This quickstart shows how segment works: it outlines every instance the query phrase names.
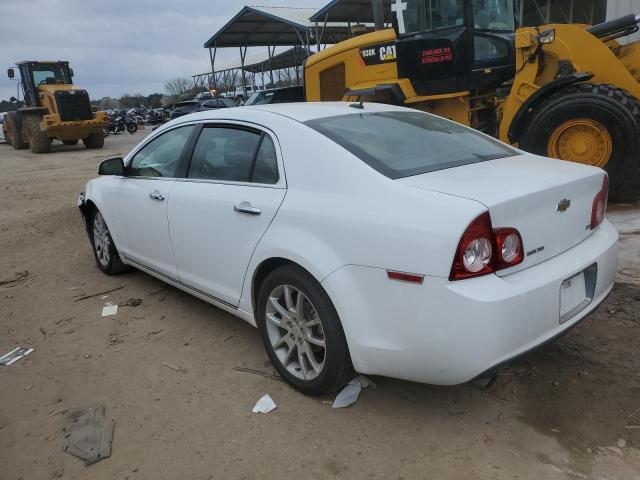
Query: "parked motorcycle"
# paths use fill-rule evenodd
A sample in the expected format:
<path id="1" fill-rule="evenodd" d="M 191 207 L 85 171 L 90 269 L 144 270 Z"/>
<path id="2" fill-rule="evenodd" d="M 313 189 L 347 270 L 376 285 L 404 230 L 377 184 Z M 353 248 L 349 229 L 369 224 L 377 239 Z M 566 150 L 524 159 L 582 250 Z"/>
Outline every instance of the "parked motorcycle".
<path id="1" fill-rule="evenodd" d="M 125 131 L 131 134 L 134 134 L 138 128 L 135 117 L 125 110 L 115 110 L 113 111 L 107 112 L 108 124 L 107 126 L 103 128 L 103 134 L 105 137 L 111 134 L 115 135 Z"/>

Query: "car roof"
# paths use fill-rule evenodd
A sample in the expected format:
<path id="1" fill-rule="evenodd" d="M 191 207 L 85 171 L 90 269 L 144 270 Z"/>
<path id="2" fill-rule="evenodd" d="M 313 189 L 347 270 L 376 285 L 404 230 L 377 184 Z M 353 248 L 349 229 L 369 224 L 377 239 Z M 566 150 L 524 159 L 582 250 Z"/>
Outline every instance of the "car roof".
<path id="1" fill-rule="evenodd" d="M 388 111 L 397 111 L 416 112 L 416 110 L 384 104 L 370 103 L 364 103 L 362 109 L 353 107 L 350 105 L 359 105 L 359 103 L 344 102 L 298 102 L 294 103 L 288 103 L 256 105 L 207 110 L 182 116 L 165 124 L 157 130 L 158 134 L 167 129 L 179 124 L 194 121 L 223 120 L 255 122 L 265 124 L 265 118 L 258 122 L 257 114 L 276 115 L 300 122 L 304 122 L 320 118 L 343 115 L 381 112 Z"/>

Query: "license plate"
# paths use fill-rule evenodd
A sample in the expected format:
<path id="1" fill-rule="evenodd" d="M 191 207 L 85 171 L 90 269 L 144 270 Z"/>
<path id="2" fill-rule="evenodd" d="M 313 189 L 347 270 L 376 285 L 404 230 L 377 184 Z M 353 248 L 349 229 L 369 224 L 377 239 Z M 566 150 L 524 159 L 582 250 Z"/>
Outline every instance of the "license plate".
<path id="1" fill-rule="evenodd" d="M 586 290 L 585 274 L 582 272 L 562 282 L 560 290 L 560 323 L 563 323 L 574 316 L 590 303 Z"/>

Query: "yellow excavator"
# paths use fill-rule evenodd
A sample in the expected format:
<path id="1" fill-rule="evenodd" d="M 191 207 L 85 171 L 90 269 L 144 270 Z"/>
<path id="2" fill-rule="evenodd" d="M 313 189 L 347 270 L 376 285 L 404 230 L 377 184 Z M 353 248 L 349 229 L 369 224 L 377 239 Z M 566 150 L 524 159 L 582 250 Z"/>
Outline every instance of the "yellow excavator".
<path id="1" fill-rule="evenodd" d="M 24 96 L 24 106 L 15 112 L 10 112 L 6 115 L 4 126 L 8 143 L 16 149 L 30 148 L 34 154 L 50 153 L 52 140 L 57 139 L 68 145 L 76 145 L 81 138 L 88 149 L 102 148 L 104 144 L 103 128 L 108 124 L 106 112 L 92 112 L 88 92 L 72 84 L 73 71 L 66 61 L 25 61 L 16 63 L 20 73 L 20 82 Z M 7 72 L 9 78 L 15 78 L 15 69 L 9 68 Z"/>
<path id="2" fill-rule="evenodd" d="M 618 41 L 639 30 L 640 16 L 631 15 L 593 26 L 574 24 L 551 24 L 538 27 L 516 28 L 513 0 L 392 0 L 389 4 L 393 28 L 383 28 L 383 0 L 373 0 L 376 30 L 344 41 L 311 56 L 305 64 L 305 89 L 307 101 L 372 101 L 402 105 L 430 112 L 475 128 L 529 152 L 604 168 L 609 173 L 612 199 L 637 200 L 640 193 L 640 42 L 623 44 Z"/>

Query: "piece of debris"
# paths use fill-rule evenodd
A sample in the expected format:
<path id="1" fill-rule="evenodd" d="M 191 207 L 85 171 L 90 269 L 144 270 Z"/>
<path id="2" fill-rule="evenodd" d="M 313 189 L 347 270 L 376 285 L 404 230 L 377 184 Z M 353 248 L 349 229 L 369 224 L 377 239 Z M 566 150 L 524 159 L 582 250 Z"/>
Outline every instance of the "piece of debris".
<path id="1" fill-rule="evenodd" d="M 276 405 L 272 398 L 267 393 L 260 398 L 252 409 L 252 413 L 268 413 L 275 409 Z"/>
<path id="2" fill-rule="evenodd" d="M 48 335 L 44 329 L 45 328 L 39 327 L 39 331 L 42 333 L 45 338 L 48 338 Z"/>
<path id="3" fill-rule="evenodd" d="M 146 337 L 149 338 L 149 336 L 154 335 L 161 334 L 159 333 L 163 332 L 163 329 L 159 329 L 159 330 L 150 331 L 146 333 Z"/>
<path id="4" fill-rule="evenodd" d="M 14 287 L 23 283 L 28 279 L 29 273 L 26 269 L 25 271 L 15 273 L 13 278 L 2 280 L 0 281 L 0 285 L 7 288 Z"/>
<path id="5" fill-rule="evenodd" d="M 375 384 L 370 379 L 360 374 L 350 381 L 337 395 L 332 405 L 332 408 L 343 408 L 353 404 L 357 401 L 361 390 L 369 386 L 373 386 L 375 389 Z"/>
<path id="6" fill-rule="evenodd" d="M 74 302 L 77 302 L 91 298 L 92 298 L 117 291 L 122 289 L 125 287 L 121 286 L 110 290 L 104 291 L 89 295 L 86 295 L 79 297 L 74 300 Z"/>
<path id="7" fill-rule="evenodd" d="M 136 298 L 130 298 L 128 301 L 124 302 L 118 304 L 119 307 L 129 306 L 134 307 L 141 305 L 142 301 L 142 299 Z"/>
<path id="8" fill-rule="evenodd" d="M 284 381 L 284 379 L 279 375 L 266 372 L 258 370 L 245 367 L 233 367 L 234 370 L 242 372 L 249 373 L 256 375 L 262 376 L 269 379 L 280 381 Z"/>
<path id="9" fill-rule="evenodd" d="M 0 358 L 0 365 L 6 365 L 6 366 L 10 365 L 16 361 L 28 355 L 34 351 L 34 348 L 24 347 L 17 347 L 17 348 L 1 357 Z"/>
<path id="10" fill-rule="evenodd" d="M 623 454 L 622 450 L 619 448 L 615 446 L 609 446 L 605 449 L 608 450 L 614 453 L 619 456 L 622 456 Z"/>
<path id="11" fill-rule="evenodd" d="M 65 451 L 83 460 L 86 465 L 90 465 L 110 456 L 113 432 L 113 420 L 106 418 L 104 406 L 79 410 L 73 413 L 74 421 L 70 428 L 70 432 L 67 438 L 67 442 L 64 448 Z"/>
<path id="12" fill-rule="evenodd" d="M 111 303 L 105 303 L 102 310 L 102 317 L 116 315 L 118 307 L 118 305 Z"/>
<path id="13" fill-rule="evenodd" d="M 626 447 L 626 440 L 623 438 L 619 438 L 617 442 L 617 446 L 622 449 Z"/>
<path id="14" fill-rule="evenodd" d="M 187 372 L 187 369 L 182 367 L 178 367 L 174 365 L 167 363 L 162 363 L 161 366 L 162 366 L 183 374 Z"/>

